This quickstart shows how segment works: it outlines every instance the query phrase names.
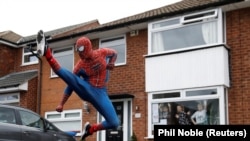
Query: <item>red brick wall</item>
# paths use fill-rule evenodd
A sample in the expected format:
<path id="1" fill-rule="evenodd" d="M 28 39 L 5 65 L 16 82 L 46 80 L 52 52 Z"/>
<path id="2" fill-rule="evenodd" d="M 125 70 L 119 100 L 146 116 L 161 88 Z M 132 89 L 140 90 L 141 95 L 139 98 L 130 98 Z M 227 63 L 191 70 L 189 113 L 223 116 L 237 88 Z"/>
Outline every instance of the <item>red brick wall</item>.
<path id="1" fill-rule="evenodd" d="M 148 44 L 147 37 L 147 30 L 140 30 L 138 36 L 130 36 L 130 34 L 126 34 L 127 48 L 127 60 L 126 65 L 122 66 L 117 66 L 111 74 L 110 76 L 110 80 L 108 84 L 108 92 L 111 94 L 122 94 L 126 93 L 134 95 L 135 97 L 132 102 L 133 105 L 132 110 L 133 108 L 132 114 L 133 118 L 133 131 L 135 132 L 138 141 L 143 141 L 147 134 L 147 96 L 145 92 L 145 58 L 142 56 L 147 54 L 147 42 Z M 135 118 L 134 114 L 136 113 L 135 108 L 135 106 L 139 106 L 139 110 L 138 113 L 141 113 L 141 118 Z"/>
<path id="2" fill-rule="evenodd" d="M 20 106 L 23 107 L 27 108 L 35 112 L 36 112 L 37 104 L 37 90 L 38 84 L 37 86 L 38 77 L 36 77 L 34 78 L 30 80 L 29 79 L 28 86 L 28 91 L 26 91 L 20 92 L 20 97 L 21 101 L 20 102 Z"/>
<path id="3" fill-rule="evenodd" d="M 141 30 L 137 36 L 130 37 L 129 33 L 126 35 L 127 41 L 127 61 L 126 65 L 120 66 L 116 66 L 114 70 L 110 73 L 110 80 L 108 84 L 108 92 L 110 95 L 115 94 L 131 94 L 135 96 L 133 100 L 133 129 L 139 141 L 143 141 L 147 134 L 147 100 L 147 96 L 145 92 L 145 58 L 142 56 L 147 54 L 147 30 Z M 43 57 L 42 64 L 42 92 L 41 113 L 43 116 L 46 111 L 54 111 L 56 107 L 60 101 L 63 94 L 64 89 L 66 85 L 60 78 L 50 78 L 50 67 Z M 66 104 L 65 103 L 64 109 L 83 109 L 83 103 L 74 92 Z M 83 110 L 83 115 L 84 121 L 89 121 L 92 123 L 96 123 L 96 110 L 89 104 L 91 112 L 88 114 Z M 141 118 L 134 118 L 135 110 L 135 106 L 139 106 L 141 115 Z M 93 48 L 98 48 L 98 39 L 92 40 Z M 79 58 L 77 54 L 75 56 L 75 64 Z M 94 141 L 96 136 L 91 136 L 90 139 Z"/>
<path id="4" fill-rule="evenodd" d="M 0 77 L 10 74 L 10 73 L 23 71 L 37 69 L 39 65 L 35 64 L 35 65 L 22 66 L 22 48 L 15 48 L 0 44 Z M 28 91 L 21 91 L 20 94 L 20 106 L 27 108 L 36 112 L 37 103 L 37 99 L 38 77 L 34 78 L 28 82 Z"/>
<path id="5" fill-rule="evenodd" d="M 28 85 L 28 91 L 26 91 L 20 92 L 20 106 L 27 108 L 35 112 L 40 112 L 36 110 L 38 109 L 37 105 L 38 107 L 37 103 L 38 89 L 39 88 L 38 84 L 39 76 L 38 76 L 37 77 L 32 79 L 33 80 L 29 80 Z M 39 64 L 28 65 L 24 65 L 22 64 L 23 52 L 23 48 L 19 48 L 17 49 L 16 50 L 15 61 L 14 65 L 15 69 L 15 72 L 19 72 L 24 71 L 38 69 L 38 74 L 39 75 Z"/>
<path id="6" fill-rule="evenodd" d="M 2 44 L 0 44 L 0 77 L 1 77 L 8 74 L 12 72 L 14 72 L 14 66 L 15 62 L 16 52 L 17 49 L 15 49 L 11 47 L 6 46 Z M 6 59 L 7 58 L 9 59 Z"/>
<path id="7" fill-rule="evenodd" d="M 22 48 L 15 48 L 0 44 L 0 77 L 10 74 L 10 73 L 24 71 L 29 70 L 38 69 L 38 65 L 36 64 L 34 65 L 22 66 Z M 36 112 L 37 103 L 37 99 L 38 77 L 34 78 L 28 82 L 28 91 L 21 91 L 20 94 L 20 106 L 30 109 Z"/>
<path id="8" fill-rule="evenodd" d="M 250 108 L 249 110 L 250 104 L 250 8 L 243 9 L 229 12 L 226 15 L 226 29 L 227 43 L 231 49 L 230 50 L 230 56 L 231 82 L 231 86 L 229 89 L 228 99 L 229 105 L 229 124 L 250 124 Z"/>

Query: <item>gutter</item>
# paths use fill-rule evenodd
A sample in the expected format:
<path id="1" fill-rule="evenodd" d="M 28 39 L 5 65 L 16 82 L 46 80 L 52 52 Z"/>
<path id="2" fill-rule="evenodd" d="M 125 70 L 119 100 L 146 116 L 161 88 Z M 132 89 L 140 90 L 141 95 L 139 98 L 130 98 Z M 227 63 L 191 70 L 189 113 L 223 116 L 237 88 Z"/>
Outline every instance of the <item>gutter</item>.
<path id="1" fill-rule="evenodd" d="M 9 40 L 0 39 L 0 43 L 7 45 L 12 47 L 17 48 L 19 47 L 18 44 L 17 44 L 13 42 L 7 41 Z"/>

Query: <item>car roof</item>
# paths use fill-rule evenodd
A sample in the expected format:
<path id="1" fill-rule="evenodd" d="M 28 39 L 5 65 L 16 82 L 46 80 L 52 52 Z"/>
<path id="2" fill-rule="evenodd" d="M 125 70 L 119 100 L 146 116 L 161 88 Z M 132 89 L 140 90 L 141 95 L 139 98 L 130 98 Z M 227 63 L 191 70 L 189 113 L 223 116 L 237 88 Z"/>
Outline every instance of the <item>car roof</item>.
<path id="1" fill-rule="evenodd" d="M 35 112 L 29 109 L 23 107 L 10 105 L 0 104 L 0 107 L 11 108 L 17 110 L 21 110 L 34 113 L 35 114 L 40 115 Z"/>

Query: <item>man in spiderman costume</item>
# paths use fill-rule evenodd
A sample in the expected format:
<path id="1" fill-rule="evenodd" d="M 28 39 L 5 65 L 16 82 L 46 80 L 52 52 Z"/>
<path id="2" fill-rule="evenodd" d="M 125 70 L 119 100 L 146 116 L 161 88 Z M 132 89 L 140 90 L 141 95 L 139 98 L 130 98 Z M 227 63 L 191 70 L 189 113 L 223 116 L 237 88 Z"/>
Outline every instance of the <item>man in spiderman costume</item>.
<path id="1" fill-rule="evenodd" d="M 80 140 L 84 140 L 87 136 L 91 135 L 95 132 L 102 130 L 117 128 L 120 122 L 117 116 L 114 108 L 111 101 L 108 96 L 107 91 L 106 84 L 108 80 L 109 74 L 109 70 L 113 70 L 115 61 L 117 57 L 117 53 L 115 50 L 108 48 L 101 48 L 93 51 L 91 41 L 87 37 L 83 37 L 79 38 L 76 42 L 75 48 L 77 52 L 80 57 L 80 59 L 75 66 L 72 73 L 61 66 L 55 58 L 54 58 L 46 40 L 44 34 L 42 30 L 40 30 L 37 35 L 37 44 L 38 52 L 41 56 L 45 56 L 47 61 L 50 65 L 54 72 L 62 79 L 66 82 L 67 86 L 64 91 L 62 99 L 58 106 L 56 107 L 56 111 L 61 112 L 63 111 L 63 106 L 71 95 L 74 90 L 76 93 L 82 100 L 90 102 L 105 119 L 105 121 L 98 123 L 92 125 L 88 122 L 85 123 L 82 134 Z"/>

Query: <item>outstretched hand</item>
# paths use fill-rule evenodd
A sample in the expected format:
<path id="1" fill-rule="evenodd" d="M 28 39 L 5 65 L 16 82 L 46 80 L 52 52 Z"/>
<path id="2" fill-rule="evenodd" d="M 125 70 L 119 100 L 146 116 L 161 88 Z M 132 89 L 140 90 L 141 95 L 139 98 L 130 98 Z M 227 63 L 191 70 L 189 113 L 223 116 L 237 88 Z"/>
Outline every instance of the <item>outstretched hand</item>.
<path id="1" fill-rule="evenodd" d="M 63 106 L 62 105 L 58 105 L 56 108 L 57 113 L 58 112 L 62 112 L 63 110 Z"/>

